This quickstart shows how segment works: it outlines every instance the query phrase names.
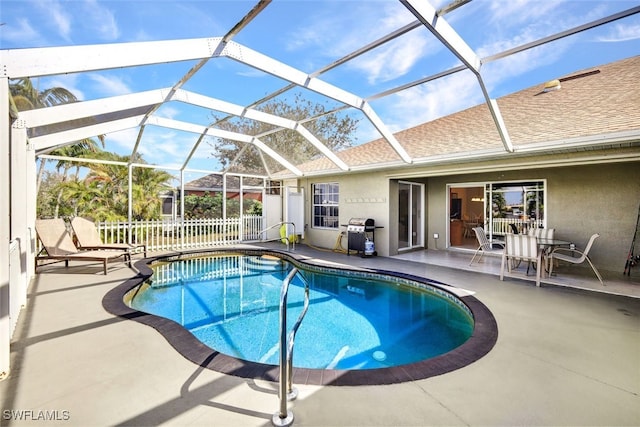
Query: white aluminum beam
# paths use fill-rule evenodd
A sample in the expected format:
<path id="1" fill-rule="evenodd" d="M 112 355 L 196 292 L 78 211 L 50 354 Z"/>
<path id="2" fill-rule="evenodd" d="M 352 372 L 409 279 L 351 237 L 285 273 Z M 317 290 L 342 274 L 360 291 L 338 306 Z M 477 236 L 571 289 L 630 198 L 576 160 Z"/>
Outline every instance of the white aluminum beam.
<path id="1" fill-rule="evenodd" d="M 90 126 L 82 127 L 66 131 L 30 138 L 30 142 L 34 144 L 37 153 L 49 149 L 54 149 L 59 146 L 66 145 L 88 138 L 109 133 L 137 127 L 140 125 L 140 121 L 145 117 L 142 115 L 137 116 Z"/>
<path id="2" fill-rule="evenodd" d="M 303 174 L 298 168 L 289 162 L 257 138 L 253 138 L 251 142 L 263 152 L 271 157 L 286 168 L 298 176 L 302 176 Z"/>
<path id="3" fill-rule="evenodd" d="M 368 105 L 364 99 L 312 76 L 239 44 L 231 41 L 222 50 L 221 55 L 233 59 L 297 85 L 303 87 L 357 109 L 363 111 L 367 117 L 402 159 L 408 163 L 412 163 L 409 155 L 388 130 L 384 124 Z"/>
<path id="4" fill-rule="evenodd" d="M 419 21 L 423 23 L 428 30 L 471 70 L 478 74 L 480 70 L 481 63 L 480 59 L 476 54 L 443 17 L 438 15 L 437 11 L 427 0 L 401 0 L 401 3 L 405 5 Z"/>
<path id="5" fill-rule="evenodd" d="M 296 122 L 293 120 L 245 107 L 225 101 L 181 89 L 176 91 L 171 100 L 179 101 L 193 105 L 218 111 L 240 117 L 242 117 L 287 128 L 294 129 Z"/>
<path id="6" fill-rule="evenodd" d="M 34 109 L 21 112 L 21 116 L 30 128 L 61 122 L 69 121 L 81 118 L 96 116 L 139 107 L 156 105 L 163 102 L 169 92 L 169 89 L 154 90 L 123 95 L 93 100 L 63 104 L 45 108 Z"/>
<path id="7" fill-rule="evenodd" d="M 200 134 L 205 134 L 216 137 L 247 143 L 253 144 L 286 168 L 298 176 L 302 176 L 302 172 L 297 168 L 257 138 L 250 136 L 220 129 L 208 128 L 204 126 L 154 116 L 148 119 L 147 124 L 152 124 L 164 127 Z"/>
<path id="8" fill-rule="evenodd" d="M 363 113 L 368 117 L 371 122 L 387 141 L 401 158 L 405 163 L 411 163 L 412 159 L 400 144 L 395 137 L 386 127 L 383 123 L 381 119 L 375 114 L 371 108 L 368 103 L 365 103 L 362 109 Z"/>
<path id="9" fill-rule="evenodd" d="M 402 4 L 416 16 L 434 36 L 450 50 L 469 69 L 476 75 L 492 117 L 501 138 L 505 150 L 512 153 L 514 150 L 508 131 L 495 100 L 491 98 L 485 86 L 480 72 L 481 60 L 469 46 L 446 21 L 443 17 L 438 16 L 436 9 L 426 0 L 400 0 Z"/>
<path id="10" fill-rule="evenodd" d="M 350 168 L 327 147 L 305 128 L 297 123 L 293 120 L 274 115 L 250 108 L 243 107 L 239 105 L 216 99 L 195 93 L 183 90 L 179 90 L 174 94 L 173 99 L 233 115 L 297 131 L 310 143 L 313 145 L 341 169 L 346 171 Z"/>
<path id="11" fill-rule="evenodd" d="M 317 148 L 323 154 L 327 157 L 335 164 L 340 168 L 345 171 L 349 169 L 348 165 L 343 161 L 334 153 L 330 150 L 307 129 L 302 125 L 298 125 L 296 128 L 297 131 Z"/>
<path id="12" fill-rule="evenodd" d="M 38 48 L 0 50 L 0 73 L 4 76 L 12 79 L 82 72 L 174 62 L 204 59 L 217 56 L 221 43 L 221 37 L 160 41 L 108 44 Z"/>

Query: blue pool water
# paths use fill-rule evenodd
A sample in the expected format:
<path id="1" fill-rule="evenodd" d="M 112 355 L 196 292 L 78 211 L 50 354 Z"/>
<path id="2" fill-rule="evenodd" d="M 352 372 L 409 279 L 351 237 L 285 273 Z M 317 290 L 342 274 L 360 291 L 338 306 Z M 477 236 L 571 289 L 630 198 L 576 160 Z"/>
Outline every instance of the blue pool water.
<path id="1" fill-rule="evenodd" d="M 331 369 L 373 369 L 412 363 L 445 353 L 463 344 L 473 333 L 473 319 L 468 309 L 454 297 L 426 286 L 417 289 L 407 280 L 369 274 L 359 276 L 354 273 L 304 270 L 300 272 L 310 284 L 310 306 L 296 337 L 293 364 L 300 368 Z M 224 354 L 249 361 L 277 365 L 279 354 L 279 304 L 282 282 L 293 266 L 287 261 L 265 256 L 229 254 L 187 259 L 155 265 L 152 280 L 131 291 L 125 299 L 132 308 L 176 321 L 206 345 Z M 303 307 L 304 287 L 302 280 L 297 275 L 290 285 L 287 315 L 291 328 Z"/>

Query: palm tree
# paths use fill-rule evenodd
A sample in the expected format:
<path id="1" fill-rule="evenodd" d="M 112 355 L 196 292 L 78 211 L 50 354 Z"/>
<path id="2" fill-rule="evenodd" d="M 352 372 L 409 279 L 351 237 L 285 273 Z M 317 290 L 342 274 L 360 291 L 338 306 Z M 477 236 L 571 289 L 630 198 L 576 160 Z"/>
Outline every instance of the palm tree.
<path id="1" fill-rule="evenodd" d="M 78 215 L 88 216 L 96 220 L 125 220 L 128 216 L 128 167 L 111 163 L 87 164 L 90 171 L 82 181 L 69 181 L 63 184 L 63 191 L 62 195 L 74 204 Z M 167 188 L 168 184 L 173 178 L 169 173 L 151 168 L 137 168 L 133 169 L 131 194 L 132 192 L 133 219 L 152 219 L 160 217 L 161 205 L 160 192 Z M 100 159 L 124 163 L 134 162 L 144 163 L 143 159 L 137 154 L 132 161 L 130 156 L 122 156 L 114 153 L 100 152 Z"/>
<path id="2" fill-rule="evenodd" d="M 54 87 L 41 91 L 34 86 L 31 78 L 22 78 L 10 82 L 11 104 L 12 112 L 14 116 L 20 111 L 49 107 L 78 101 L 77 97 L 67 89 L 60 87 Z M 98 150 L 98 143 L 93 139 L 85 139 L 75 144 L 63 147 L 52 152 L 51 154 L 72 157 L 81 157 L 84 155 Z M 36 191 L 39 192 L 46 162 L 46 159 L 41 159 L 37 176 Z M 98 139 L 104 149 L 104 135 L 99 135 Z M 64 166 L 65 171 L 63 176 L 66 178 L 67 171 L 71 167 Z M 62 167 L 60 161 L 56 167 L 58 170 Z M 78 163 L 77 168 L 81 167 Z"/>
<path id="3" fill-rule="evenodd" d="M 77 101 L 76 96 L 65 88 L 59 87 L 51 88 L 41 91 L 34 87 L 30 78 L 23 78 L 9 82 L 10 92 L 13 104 L 18 111 L 22 111 L 58 105 Z"/>
<path id="4" fill-rule="evenodd" d="M 59 155 L 59 156 L 81 158 L 87 156 L 88 154 L 100 152 L 100 148 L 97 142 L 93 139 L 84 139 L 78 143 L 64 146 L 53 151 L 52 154 Z M 67 181 L 69 170 L 74 166 L 77 168 L 74 176 L 74 180 L 77 181 L 79 175 L 79 171 L 83 164 L 78 162 L 74 164 L 65 160 L 59 160 L 56 166 L 56 170 L 60 171 L 62 168 L 62 181 L 63 183 Z M 62 187 L 58 193 L 56 207 L 54 213 L 54 217 L 58 217 L 60 203 L 62 199 Z M 98 138 L 104 148 L 104 135 L 100 135 Z M 44 170 L 44 163 L 46 159 L 42 159 L 40 165 L 40 169 Z M 38 191 L 40 182 L 38 181 L 37 186 Z M 42 173 L 39 170 L 39 175 Z"/>

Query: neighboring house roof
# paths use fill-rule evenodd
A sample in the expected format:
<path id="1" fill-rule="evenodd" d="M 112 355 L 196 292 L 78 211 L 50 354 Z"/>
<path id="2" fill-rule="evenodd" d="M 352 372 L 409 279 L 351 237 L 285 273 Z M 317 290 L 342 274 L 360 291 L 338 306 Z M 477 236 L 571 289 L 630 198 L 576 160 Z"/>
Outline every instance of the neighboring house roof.
<path id="1" fill-rule="evenodd" d="M 223 183 L 223 176 L 219 174 L 209 174 L 198 179 L 185 183 L 185 190 L 190 191 L 201 191 L 218 192 L 222 191 Z M 227 175 L 227 191 L 239 191 L 240 187 L 240 177 L 235 175 Z M 261 186 L 263 182 L 262 178 L 247 177 L 243 177 L 243 187 L 254 186 Z"/>
<path id="2" fill-rule="evenodd" d="M 545 83 L 499 98 L 497 102 L 516 153 L 529 151 L 536 154 L 558 150 L 565 151 L 570 150 L 577 151 L 612 143 L 639 144 L 640 138 L 640 55 L 609 64 L 576 72 L 558 79 L 561 89 L 544 91 Z M 451 161 L 486 159 L 487 156 L 514 155 L 505 150 L 486 103 L 399 132 L 394 135 L 416 163 L 436 158 Z M 382 138 L 336 153 L 339 157 L 355 170 L 378 165 L 406 165 L 386 142 Z M 324 172 L 341 172 L 325 157 L 297 166 L 304 174 L 320 174 Z"/>

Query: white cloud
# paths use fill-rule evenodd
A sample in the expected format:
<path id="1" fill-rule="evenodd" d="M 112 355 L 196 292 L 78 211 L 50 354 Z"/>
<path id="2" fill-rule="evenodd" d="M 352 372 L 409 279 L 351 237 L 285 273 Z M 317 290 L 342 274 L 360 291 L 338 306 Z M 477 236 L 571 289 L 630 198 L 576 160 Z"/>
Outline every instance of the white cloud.
<path id="1" fill-rule="evenodd" d="M 133 149 L 138 133 L 138 129 L 133 128 L 107 134 L 105 138 L 105 141 L 107 145 L 107 150 L 114 151 L 119 154 L 123 154 L 130 155 Z M 115 148 L 111 146 L 112 143 L 115 144 Z"/>
<path id="2" fill-rule="evenodd" d="M 371 84 L 391 80 L 404 75 L 424 56 L 427 49 L 427 39 L 416 34 L 412 34 L 388 43 L 381 47 L 349 63 L 349 67 L 353 69 L 359 70 L 367 76 L 367 81 Z"/>
<path id="3" fill-rule="evenodd" d="M 341 8 L 338 14 L 335 9 L 315 13 L 310 17 L 314 22 L 305 21 L 289 35 L 287 49 L 293 51 L 316 52 L 316 61 L 325 61 L 321 66 L 342 57 L 415 20 L 412 14 L 405 8 L 390 2 L 373 3 L 377 7 L 372 7 L 372 3 L 360 4 L 355 2 L 350 2 L 348 7 Z M 417 37 L 415 31 L 349 62 L 348 67 L 359 71 L 370 84 L 404 75 L 425 53 L 427 44 L 423 37 Z"/>
<path id="4" fill-rule="evenodd" d="M 393 132 L 408 128 L 470 107 L 484 102 L 477 78 L 470 72 L 462 72 L 431 82 L 430 83 L 400 92 L 392 96 L 385 108 L 387 115 L 386 122 Z"/>
<path id="5" fill-rule="evenodd" d="M 65 9 L 63 5 L 60 1 L 48 0 L 45 1 L 39 1 L 37 4 L 39 8 L 46 12 L 49 21 L 54 24 L 59 34 L 64 40 L 69 41 L 70 39 L 72 17 Z"/>
<path id="6" fill-rule="evenodd" d="M 174 119 L 176 117 L 180 114 L 180 110 L 171 106 L 167 104 L 166 104 L 162 106 L 162 107 L 157 113 L 158 116 L 170 119 Z"/>
<path id="7" fill-rule="evenodd" d="M 112 76 L 107 76 L 103 74 L 91 73 L 86 76 L 94 83 L 94 92 L 101 95 L 110 96 L 121 95 L 131 93 L 132 91 L 129 87 L 120 77 Z"/>
<path id="8" fill-rule="evenodd" d="M 40 38 L 40 34 L 35 30 L 27 18 L 16 18 L 15 21 L 5 23 L 0 29 L 0 34 L 2 35 L 2 39 L 23 44 L 31 42 Z"/>
<path id="9" fill-rule="evenodd" d="M 84 91 L 80 88 L 79 83 L 79 74 L 67 74 L 65 75 L 59 75 L 44 79 L 40 87 L 43 88 L 50 88 L 59 87 L 67 89 L 70 92 L 80 101 L 85 100 L 85 95 Z"/>
<path id="10" fill-rule="evenodd" d="M 608 34 L 604 36 L 599 37 L 596 41 L 605 42 L 617 42 L 635 40 L 640 39 L 640 23 L 636 23 L 628 25 L 619 23 L 613 26 Z"/>
<path id="11" fill-rule="evenodd" d="M 95 0 L 85 0 L 82 9 L 82 23 L 102 40 L 109 41 L 113 41 L 118 39 L 120 35 L 118 24 L 112 11 Z"/>

